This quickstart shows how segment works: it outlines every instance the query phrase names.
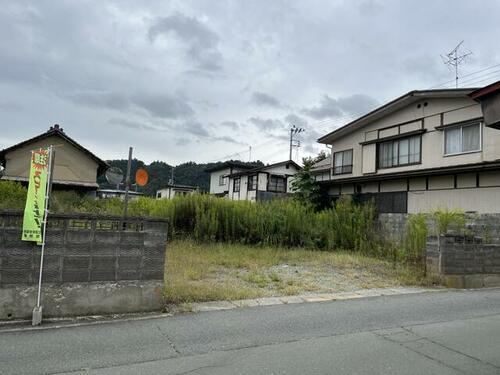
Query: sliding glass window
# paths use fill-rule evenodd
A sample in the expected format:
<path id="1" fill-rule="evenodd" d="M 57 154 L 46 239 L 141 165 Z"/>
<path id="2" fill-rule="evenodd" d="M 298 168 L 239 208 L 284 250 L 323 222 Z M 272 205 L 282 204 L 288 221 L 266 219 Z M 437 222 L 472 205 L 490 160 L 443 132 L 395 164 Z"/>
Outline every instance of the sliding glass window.
<path id="1" fill-rule="evenodd" d="M 421 163 L 421 135 L 417 135 L 409 137 L 396 139 L 378 144 L 378 168 L 386 168 L 417 164 Z"/>

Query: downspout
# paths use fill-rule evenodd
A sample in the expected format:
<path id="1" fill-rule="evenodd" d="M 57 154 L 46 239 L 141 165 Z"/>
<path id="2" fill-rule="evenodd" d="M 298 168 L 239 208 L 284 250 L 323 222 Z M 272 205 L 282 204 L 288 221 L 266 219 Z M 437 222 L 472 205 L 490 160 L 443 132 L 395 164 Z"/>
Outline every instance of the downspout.
<path id="1" fill-rule="evenodd" d="M 333 174 L 334 161 L 333 158 L 333 146 L 328 144 L 325 144 L 326 148 L 330 150 L 330 159 L 331 157 L 330 166 L 330 174 L 329 178 L 331 181 Z"/>

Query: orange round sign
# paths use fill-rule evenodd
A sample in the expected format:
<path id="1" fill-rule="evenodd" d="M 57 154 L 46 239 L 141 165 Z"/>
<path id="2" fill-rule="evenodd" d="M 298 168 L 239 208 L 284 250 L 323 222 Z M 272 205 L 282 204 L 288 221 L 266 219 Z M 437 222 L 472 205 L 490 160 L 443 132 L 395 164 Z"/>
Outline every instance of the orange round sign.
<path id="1" fill-rule="evenodd" d="M 148 177 L 148 172 L 144 169 L 140 168 L 142 169 L 138 169 L 136 173 L 135 178 L 136 183 L 140 186 L 144 186 L 147 184 L 149 176 Z"/>

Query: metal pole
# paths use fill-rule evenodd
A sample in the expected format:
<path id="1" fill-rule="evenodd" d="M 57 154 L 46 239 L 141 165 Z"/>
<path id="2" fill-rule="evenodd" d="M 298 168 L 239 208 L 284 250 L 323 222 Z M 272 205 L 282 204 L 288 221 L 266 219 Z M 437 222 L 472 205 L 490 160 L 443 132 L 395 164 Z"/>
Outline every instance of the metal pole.
<path id="1" fill-rule="evenodd" d="M 292 152 L 293 132 L 293 128 L 291 128 L 290 131 L 290 137 L 289 154 L 289 160 L 292 160 Z"/>
<path id="2" fill-rule="evenodd" d="M 125 183 L 125 189 L 124 210 L 124 218 L 128 217 L 127 216 L 128 210 L 128 201 L 129 197 L 130 181 L 131 168 L 132 156 L 133 149 L 131 146 L 129 149 L 128 163 L 127 166 L 127 171 Z"/>
<path id="3" fill-rule="evenodd" d="M 40 262 L 39 277 L 38 287 L 37 304 L 35 309 L 33 313 L 33 319 L 32 324 L 37 325 L 41 323 L 42 314 L 41 303 L 41 291 L 43 268 L 44 253 L 46 241 L 46 227 L 47 229 L 49 199 L 51 190 L 52 169 L 53 157 L 53 148 L 52 144 L 49 148 L 48 171 L 46 187 L 45 204 L 44 218 L 43 223 L 42 242 Z"/>

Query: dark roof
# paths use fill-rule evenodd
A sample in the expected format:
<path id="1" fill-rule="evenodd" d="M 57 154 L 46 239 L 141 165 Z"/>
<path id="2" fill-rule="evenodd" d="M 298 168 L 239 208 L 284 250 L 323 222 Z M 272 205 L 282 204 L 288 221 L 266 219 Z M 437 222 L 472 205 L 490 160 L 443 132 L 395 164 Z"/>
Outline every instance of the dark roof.
<path id="1" fill-rule="evenodd" d="M 292 160 L 287 160 L 280 162 L 276 163 L 258 167 L 243 171 L 234 173 L 230 175 L 229 176 L 229 177 L 233 177 L 250 174 L 267 169 L 274 167 L 280 166 L 281 165 L 290 164 L 294 166 L 299 170 L 303 169 L 302 168 L 302 167 Z"/>
<path id="2" fill-rule="evenodd" d="M 493 83 L 482 88 L 480 88 L 470 93 L 469 95 L 472 99 L 477 100 L 475 99 L 480 100 L 489 95 L 498 92 L 500 92 L 500 81 L 497 81 Z"/>
<path id="3" fill-rule="evenodd" d="M 326 144 L 339 137 L 348 133 L 352 128 L 362 126 L 383 117 L 392 112 L 419 100 L 427 98 L 458 97 L 465 97 L 478 88 L 456 88 L 454 89 L 417 90 L 411 91 L 383 105 L 347 124 L 319 138 L 317 142 Z"/>
<path id="4" fill-rule="evenodd" d="M 171 187 L 174 188 L 179 188 L 190 189 L 195 190 L 199 188 L 196 186 L 185 185 L 177 184 L 165 184 L 167 185 L 163 185 L 163 187 L 157 190 L 160 190 Z"/>
<path id="5" fill-rule="evenodd" d="M 255 168 L 255 165 L 251 165 L 238 161 L 228 161 L 220 163 L 219 163 L 211 167 L 205 169 L 206 172 L 212 172 L 227 168 L 231 168 L 231 167 L 235 168 L 246 169 L 250 169 Z"/>
<path id="6" fill-rule="evenodd" d="M 65 140 L 79 150 L 86 154 L 98 164 L 98 176 L 102 175 L 109 167 L 107 163 L 79 144 L 67 135 L 60 126 L 56 124 L 50 127 L 48 131 L 39 135 L 29 139 L 7 148 L 0 151 L 0 165 L 5 166 L 5 157 L 6 153 L 18 148 L 26 145 L 30 143 L 44 139 L 53 136 L 58 136 Z"/>

